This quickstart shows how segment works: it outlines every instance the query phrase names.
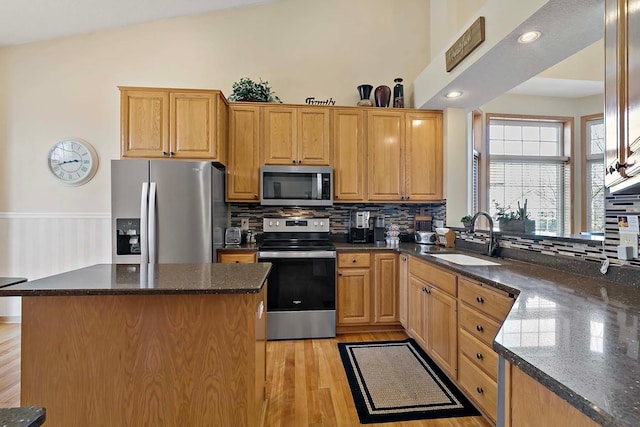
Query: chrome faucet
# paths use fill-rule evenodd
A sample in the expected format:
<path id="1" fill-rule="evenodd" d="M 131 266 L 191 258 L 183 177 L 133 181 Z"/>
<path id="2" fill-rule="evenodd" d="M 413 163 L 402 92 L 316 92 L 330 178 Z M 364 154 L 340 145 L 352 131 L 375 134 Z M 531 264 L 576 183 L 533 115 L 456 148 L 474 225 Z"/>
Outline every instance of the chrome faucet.
<path id="1" fill-rule="evenodd" d="M 476 219 L 480 216 L 486 217 L 489 223 L 489 239 L 487 252 L 487 256 L 493 257 L 498 247 L 498 243 L 495 238 L 493 228 L 494 226 L 492 217 L 488 213 L 483 211 L 478 211 L 473 217 L 471 223 L 471 233 L 475 233 L 475 225 Z"/>

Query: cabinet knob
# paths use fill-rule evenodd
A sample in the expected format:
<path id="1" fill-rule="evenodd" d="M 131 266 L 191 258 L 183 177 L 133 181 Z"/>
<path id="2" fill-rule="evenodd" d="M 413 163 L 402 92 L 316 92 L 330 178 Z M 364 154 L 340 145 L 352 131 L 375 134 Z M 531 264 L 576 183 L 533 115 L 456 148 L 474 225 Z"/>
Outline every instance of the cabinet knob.
<path id="1" fill-rule="evenodd" d="M 238 260 L 236 260 L 235 263 L 240 263 L 240 261 Z"/>
<path id="2" fill-rule="evenodd" d="M 338 276 L 342 276 L 342 273 L 338 273 Z"/>
<path id="3" fill-rule="evenodd" d="M 406 198 L 403 196 L 401 196 L 401 200 L 404 200 Z"/>
<path id="4" fill-rule="evenodd" d="M 254 199 L 258 199 L 258 195 L 256 194 L 253 195 Z"/>
<path id="5" fill-rule="evenodd" d="M 426 289 L 426 293 L 429 294 L 431 293 L 431 290 L 427 288 Z"/>
<path id="6" fill-rule="evenodd" d="M 410 196 L 406 196 L 406 199 L 409 200 L 410 198 Z"/>
<path id="7" fill-rule="evenodd" d="M 167 156 L 169 154 L 165 151 L 162 152 L 163 156 Z"/>
<path id="8" fill-rule="evenodd" d="M 296 162 L 296 160 L 292 160 L 292 163 L 295 164 Z"/>
<path id="9" fill-rule="evenodd" d="M 482 360 L 483 359 L 483 355 L 481 353 L 477 353 L 476 356 L 476 357 L 478 360 Z"/>
<path id="10" fill-rule="evenodd" d="M 175 152 L 171 151 L 170 152 L 170 156 L 174 156 L 175 154 Z"/>
<path id="11" fill-rule="evenodd" d="M 476 301 L 481 304 L 485 301 L 484 300 L 483 298 L 479 296 L 479 297 L 476 298 Z"/>
<path id="12" fill-rule="evenodd" d="M 353 258 L 352 263 L 356 263 L 357 261 L 358 260 L 354 259 Z"/>
<path id="13" fill-rule="evenodd" d="M 476 389 L 477 393 L 482 394 L 483 392 L 483 388 L 481 387 L 477 387 Z"/>
<path id="14" fill-rule="evenodd" d="M 334 198 L 337 199 L 339 198 L 339 195 L 335 195 Z"/>
<path id="15" fill-rule="evenodd" d="M 298 164 L 302 164 L 302 160 L 298 160 Z"/>
<path id="16" fill-rule="evenodd" d="M 476 327 L 477 331 L 481 332 L 483 331 L 483 327 L 481 325 L 477 325 Z"/>

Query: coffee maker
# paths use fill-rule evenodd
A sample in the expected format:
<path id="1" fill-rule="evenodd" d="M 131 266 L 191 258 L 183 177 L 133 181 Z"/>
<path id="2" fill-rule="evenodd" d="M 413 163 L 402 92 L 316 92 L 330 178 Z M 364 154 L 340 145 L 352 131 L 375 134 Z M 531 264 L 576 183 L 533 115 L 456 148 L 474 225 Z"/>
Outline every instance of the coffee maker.
<path id="1" fill-rule="evenodd" d="M 382 245 L 386 244 L 386 238 L 385 234 L 386 230 L 385 223 L 385 215 L 379 215 L 374 218 L 373 240 L 376 245 Z"/>
<path id="2" fill-rule="evenodd" d="M 355 210 L 351 212 L 350 222 L 349 239 L 349 243 L 370 243 L 370 211 L 355 211 Z"/>

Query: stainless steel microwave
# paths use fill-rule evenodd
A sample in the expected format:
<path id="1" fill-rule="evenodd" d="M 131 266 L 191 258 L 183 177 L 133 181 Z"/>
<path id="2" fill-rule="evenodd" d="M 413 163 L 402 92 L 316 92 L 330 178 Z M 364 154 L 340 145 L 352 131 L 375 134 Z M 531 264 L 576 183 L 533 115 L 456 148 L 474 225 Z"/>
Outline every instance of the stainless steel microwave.
<path id="1" fill-rule="evenodd" d="M 286 166 L 264 165 L 261 169 L 260 192 L 261 205 L 296 206 L 331 206 L 333 202 L 333 171 L 332 167 L 300 166 Z"/>

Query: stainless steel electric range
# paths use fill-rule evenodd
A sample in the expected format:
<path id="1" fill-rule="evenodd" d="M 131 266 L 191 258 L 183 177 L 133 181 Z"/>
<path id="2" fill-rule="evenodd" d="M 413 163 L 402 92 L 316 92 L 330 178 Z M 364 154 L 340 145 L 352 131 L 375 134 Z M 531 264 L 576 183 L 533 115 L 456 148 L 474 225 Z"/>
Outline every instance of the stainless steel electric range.
<path id="1" fill-rule="evenodd" d="M 336 337 L 336 250 L 330 239 L 329 218 L 263 218 L 263 241 L 258 250 L 258 261 L 272 262 L 273 266 L 268 280 L 267 295 L 267 340 Z"/>

